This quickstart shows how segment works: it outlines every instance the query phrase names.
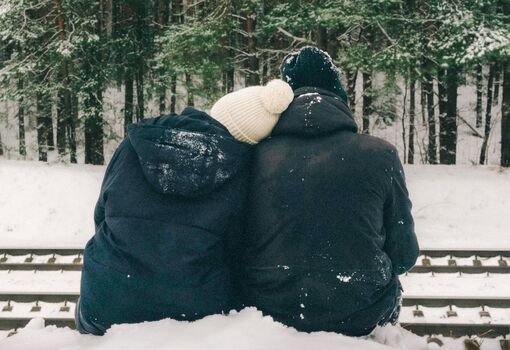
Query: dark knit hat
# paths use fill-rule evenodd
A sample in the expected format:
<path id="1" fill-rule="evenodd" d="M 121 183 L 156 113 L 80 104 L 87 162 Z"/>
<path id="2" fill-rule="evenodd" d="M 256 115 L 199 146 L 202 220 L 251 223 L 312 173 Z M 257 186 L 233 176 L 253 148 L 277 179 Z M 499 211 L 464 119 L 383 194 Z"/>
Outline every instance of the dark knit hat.
<path id="1" fill-rule="evenodd" d="M 301 87 L 315 87 L 324 89 L 332 92 L 342 98 L 344 102 L 347 102 L 347 95 L 341 84 L 339 69 L 334 64 L 328 53 L 315 47 L 307 46 L 296 52 L 290 54 L 285 57 L 281 65 L 280 70 L 283 79 L 295 90 Z"/>

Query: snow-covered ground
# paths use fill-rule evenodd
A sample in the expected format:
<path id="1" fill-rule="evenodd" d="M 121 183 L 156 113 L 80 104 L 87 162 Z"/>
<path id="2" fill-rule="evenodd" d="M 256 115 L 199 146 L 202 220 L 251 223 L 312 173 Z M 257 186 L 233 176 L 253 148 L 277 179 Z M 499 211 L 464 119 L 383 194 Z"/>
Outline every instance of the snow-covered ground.
<path id="1" fill-rule="evenodd" d="M 0 340 L 0 349 L 5 350 L 24 350 L 28 349 L 47 350 L 74 350 L 91 349 L 98 350 L 163 349 L 186 350 L 240 350 L 369 350 L 404 349 L 415 350 L 440 348 L 434 343 L 427 344 L 426 340 L 398 327 L 377 328 L 371 336 L 360 338 L 347 337 L 339 334 L 322 332 L 310 333 L 298 332 L 274 321 L 269 317 L 263 317 L 259 311 L 250 308 L 228 316 L 214 315 L 192 323 L 167 319 L 155 322 L 149 322 L 133 325 L 116 325 L 109 330 L 105 336 L 101 337 L 80 334 L 67 328 L 59 328 L 52 326 L 44 328 L 43 319 L 35 319 L 15 336 Z M 440 349 L 464 350 L 463 339 L 439 338 L 446 345 Z M 499 341 L 495 339 L 484 339 L 481 350 L 499 350 Z"/>
<path id="2" fill-rule="evenodd" d="M 92 216 L 105 167 L 78 165 L 49 165 L 44 163 L 0 160 L 0 247 L 83 247 L 94 231 Z M 483 167 L 477 166 L 444 166 L 410 165 L 405 168 L 416 224 L 416 228 L 421 248 L 466 248 L 476 249 L 487 248 L 510 249 L 510 236 L 507 213 L 510 212 L 510 170 L 505 171 L 496 166 Z"/>
<path id="3" fill-rule="evenodd" d="M 508 213 L 510 213 L 510 169 L 505 170 L 496 166 L 433 166 L 415 165 L 405 167 L 406 177 L 413 206 L 413 213 L 416 224 L 416 230 L 421 248 L 480 249 L 489 248 L 510 249 L 510 226 L 508 222 Z"/>
<path id="4" fill-rule="evenodd" d="M 42 326 L 41 320 L 36 320 L 14 337 L 4 338 L 7 334 L 0 332 L 0 349 L 208 349 L 387 349 L 391 348 L 432 349 L 437 346 L 398 327 L 379 328 L 374 335 L 365 339 L 357 339 L 331 333 L 299 333 L 276 322 L 252 308 L 229 316 L 214 316 L 192 323 L 169 320 L 133 325 L 117 325 L 102 338 L 81 335 L 69 329 Z M 0 160 L 0 248 L 24 247 L 81 248 L 93 233 L 92 215 L 105 167 L 52 165 L 30 162 Z M 510 233 L 506 221 L 510 206 L 510 171 L 494 167 L 456 166 L 430 166 L 416 165 L 405 167 L 416 223 L 416 230 L 422 248 L 487 248 L 510 249 Z M 411 274 L 401 277 L 406 296 L 510 297 L 510 276 L 494 274 L 488 276 L 448 274 Z M 80 272 L 18 272 L 14 275 L 0 270 L 0 292 L 45 292 L 78 293 Z M 428 310 L 424 308 L 426 321 L 444 322 L 444 311 L 439 308 Z M 465 349 L 461 339 L 441 338 L 447 349 Z M 490 311 L 494 323 L 509 323 L 510 313 Z M 478 309 L 462 309 L 462 320 L 478 319 Z M 497 340 L 484 340 L 481 350 L 500 349 Z M 412 309 L 404 308 L 401 315 L 401 321 L 413 320 Z"/>
<path id="5" fill-rule="evenodd" d="M 53 165 L 38 162 L 6 161 L 0 161 L 0 247 L 50 247 L 57 248 L 82 247 L 93 233 L 94 228 L 92 218 L 94 206 L 98 196 L 101 183 L 105 168 L 92 166 L 81 165 L 77 166 Z"/>

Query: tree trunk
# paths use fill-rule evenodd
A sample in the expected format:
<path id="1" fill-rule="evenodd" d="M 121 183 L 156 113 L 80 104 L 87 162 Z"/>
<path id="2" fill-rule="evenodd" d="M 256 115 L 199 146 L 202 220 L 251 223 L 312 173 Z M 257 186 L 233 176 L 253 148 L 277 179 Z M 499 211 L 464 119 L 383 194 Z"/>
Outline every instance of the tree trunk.
<path id="1" fill-rule="evenodd" d="M 260 85 L 259 66 L 259 61 L 257 55 L 255 44 L 254 34 L 256 22 L 255 21 L 256 15 L 254 12 L 246 15 L 245 26 L 245 31 L 247 34 L 247 42 L 248 64 L 248 73 L 246 79 L 246 86 Z"/>
<path id="2" fill-rule="evenodd" d="M 446 164 L 445 156 L 447 155 L 447 137 L 448 129 L 446 121 L 447 119 L 447 111 L 448 103 L 446 83 L 446 70 L 439 67 L 438 72 L 438 90 L 439 122 L 439 162 L 442 164 Z"/>
<path id="3" fill-rule="evenodd" d="M 476 126 L 477 128 L 481 127 L 482 123 L 482 107 L 483 89 L 483 85 L 482 64 L 478 63 L 476 67 Z"/>
<path id="4" fill-rule="evenodd" d="M 92 113 L 88 115 L 85 121 L 85 163 L 99 165 L 104 163 L 103 142 L 103 129 L 102 106 L 102 91 L 99 90 L 94 93 L 86 94 L 84 103 L 88 111 L 92 111 Z"/>
<path id="5" fill-rule="evenodd" d="M 58 96 L 57 109 L 57 146 L 58 154 L 62 157 L 66 155 L 67 142 L 69 138 L 67 132 L 69 129 L 68 123 L 72 117 L 72 106 L 70 86 L 69 67 L 69 63 L 65 60 L 62 64 L 60 71 L 60 78 L 63 83 L 63 87 L 59 89 L 57 96 Z"/>
<path id="6" fill-rule="evenodd" d="M 158 100 L 159 113 L 160 115 L 164 115 L 166 110 L 166 89 L 161 89 L 159 92 Z"/>
<path id="7" fill-rule="evenodd" d="M 317 38 L 316 43 L 317 41 L 317 46 L 322 50 L 327 51 L 328 45 L 328 34 L 327 30 L 324 26 L 320 25 L 318 25 L 317 30 Z"/>
<path id="8" fill-rule="evenodd" d="M 127 137 L 127 126 L 133 122 L 133 101 L 134 95 L 133 84 L 134 84 L 132 76 L 128 72 L 125 78 L 125 83 L 124 106 L 124 136 Z"/>
<path id="9" fill-rule="evenodd" d="M 85 163 L 99 165 L 104 163 L 104 152 L 103 145 L 104 141 L 103 122 L 103 93 L 105 84 L 102 70 L 102 66 L 105 62 L 106 55 L 98 46 L 91 46 L 86 53 L 84 67 L 85 75 L 90 80 L 91 84 L 85 88 L 84 101 L 83 100 L 85 119 Z M 105 13 L 104 11 L 105 7 L 104 0 L 98 0 L 98 10 L 96 26 L 96 34 L 102 39 L 105 34 L 105 28 L 104 23 Z"/>
<path id="10" fill-rule="evenodd" d="M 407 143 L 406 134 L 405 119 L 407 112 L 407 102 L 408 86 L 408 82 L 406 79 L 405 83 L 403 101 L 403 108 L 401 120 L 402 130 L 403 151 L 403 163 L 406 164 L 407 162 L 406 155 L 407 157 Z"/>
<path id="11" fill-rule="evenodd" d="M 3 145 L 1 137 L 1 132 L 0 135 L 0 156 L 3 156 L 4 154 Z"/>
<path id="12" fill-rule="evenodd" d="M 410 92 L 410 98 L 409 121 L 409 129 L 408 152 L 408 156 L 407 160 L 408 164 L 414 164 L 414 147 L 415 125 L 415 113 L 416 109 L 415 96 L 416 92 L 415 91 L 415 73 L 414 71 L 415 67 L 411 65 L 410 70 L 410 84 L 409 88 Z"/>
<path id="13" fill-rule="evenodd" d="M 172 0 L 172 22 L 175 23 L 183 23 L 184 21 L 184 11 L 183 0 Z"/>
<path id="14" fill-rule="evenodd" d="M 234 69 L 227 69 L 223 74 L 223 92 L 226 94 L 232 92 L 234 89 L 234 73 L 235 75 Z"/>
<path id="15" fill-rule="evenodd" d="M 363 118 L 362 133 L 369 134 L 370 121 L 370 117 L 372 113 L 372 104 L 373 100 L 372 95 L 372 72 L 366 73 L 364 71 L 363 76 Z"/>
<path id="16" fill-rule="evenodd" d="M 57 147 L 58 153 L 62 158 L 66 152 L 66 138 L 67 122 L 69 119 L 71 111 L 71 100 L 69 87 L 70 83 L 69 78 L 69 69 L 67 60 L 63 57 L 59 71 L 60 80 L 64 85 L 58 90 L 57 115 Z M 56 16 L 55 20 L 56 22 L 56 28 L 61 41 L 65 41 L 67 36 L 66 33 L 65 22 L 62 10 L 62 0 L 55 0 Z"/>
<path id="17" fill-rule="evenodd" d="M 57 95 L 58 100 L 57 103 L 57 147 L 58 153 L 62 158 L 65 154 L 66 148 L 66 118 L 68 118 L 65 112 L 64 102 L 64 98 L 62 89 L 60 89 Z"/>
<path id="18" fill-rule="evenodd" d="M 261 69 L 262 70 L 261 77 L 261 84 L 263 85 L 267 84 L 268 80 L 269 80 L 270 62 L 270 58 L 266 58 L 262 57 L 260 61 L 262 66 Z"/>
<path id="19" fill-rule="evenodd" d="M 434 103 L 434 98 L 433 79 L 431 74 L 429 70 L 431 64 L 427 64 L 427 66 L 424 71 L 424 90 L 426 98 L 427 110 L 428 137 L 428 143 L 427 156 L 429 164 L 436 164 L 437 160 L 436 123 Z"/>
<path id="20" fill-rule="evenodd" d="M 340 44 L 337 38 L 340 34 L 345 32 L 345 29 L 339 28 L 335 28 L 337 29 L 330 29 L 327 33 L 327 40 L 325 48 L 326 48 L 328 54 L 331 56 L 333 63 L 335 63 L 335 61 L 338 57 Z"/>
<path id="21" fill-rule="evenodd" d="M 356 103 L 356 82 L 358 74 L 357 70 L 353 72 L 354 71 L 347 70 L 346 73 L 347 77 L 348 99 L 349 107 L 353 114 L 355 113 Z"/>
<path id="22" fill-rule="evenodd" d="M 145 107 L 144 102 L 144 75 L 143 62 L 140 62 L 138 66 L 138 67 L 136 75 L 136 93 L 137 97 L 136 116 L 137 121 L 140 121 L 144 119 L 144 111 Z"/>
<path id="23" fill-rule="evenodd" d="M 46 119 L 45 117 L 46 128 L 48 133 L 47 138 L 47 147 L 48 151 L 52 151 L 55 149 L 55 145 L 54 136 L 55 138 L 53 127 L 53 121 L 52 108 L 50 100 L 50 98 L 48 95 L 48 103 L 50 103 L 48 113 Z"/>
<path id="24" fill-rule="evenodd" d="M 24 99 L 22 94 L 18 102 L 18 118 L 19 152 L 20 155 L 25 158 L 26 156 L 26 151 L 25 128 L 25 116 Z M 17 87 L 18 91 L 22 93 L 24 83 L 22 79 L 19 79 Z"/>
<path id="25" fill-rule="evenodd" d="M 503 77 L 502 93 L 503 97 L 501 109 L 501 159 L 500 163 L 502 167 L 510 167 L 510 57 L 507 56 L 502 63 Z M 502 0 L 500 2 L 503 15 L 506 16 L 506 25 L 510 24 L 510 19 L 508 19 L 510 14 L 510 2 Z"/>
<path id="26" fill-rule="evenodd" d="M 440 141 L 441 145 L 440 152 L 440 160 L 441 164 L 456 164 L 456 158 L 457 128 L 457 101 L 458 79 L 458 67 L 452 66 L 446 70 L 446 98 L 447 98 L 445 115 L 440 122 L 441 125 L 440 130 Z"/>
<path id="27" fill-rule="evenodd" d="M 113 5 L 114 0 L 105 0 L 104 7 L 104 27 L 107 37 L 111 37 L 113 33 L 114 10 Z"/>
<path id="28" fill-rule="evenodd" d="M 487 85 L 487 98 L 486 111 L 485 126 L 484 139 L 482 145 L 480 156 L 480 164 L 486 164 L 487 152 L 488 141 L 491 130 L 491 114 L 493 93 L 494 73 L 495 73 L 493 64 L 490 64 L 489 75 Z"/>
<path id="29" fill-rule="evenodd" d="M 176 75 L 172 75 L 171 80 L 171 96 L 170 113 L 176 113 L 176 109 L 177 91 L 176 93 L 177 87 L 177 79 Z"/>
<path id="30" fill-rule="evenodd" d="M 36 117 L 37 127 L 37 139 L 38 145 L 39 161 L 47 162 L 47 155 L 49 147 L 49 136 L 50 134 L 49 129 L 50 123 L 47 122 L 49 118 L 51 122 L 51 106 L 49 103 L 47 95 L 40 92 L 37 94 L 36 101 L 37 119 Z"/>
<path id="31" fill-rule="evenodd" d="M 157 13 L 157 21 L 159 25 L 159 32 L 161 35 L 164 30 L 164 27 L 169 24 L 170 6 L 170 0 L 158 0 Z"/>
<path id="32" fill-rule="evenodd" d="M 501 82 L 502 75 L 500 62 L 496 60 L 494 64 L 494 81 L 493 102 L 493 106 L 495 106 L 499 103 L 499 99 Z"/>
<path id="33" fill-rule="evenodd" d="M 186 87 L 187 93 L 187 105 L 193 107 L 194 105 L 194 99 L 192 83 L 192 79 L 190 74 L 186 73 L 185 76 Z"/>
<path id="34" fill-rule="evenodd" d="M 426 105 L 426 100 L 427 100 L 426 96 L 425 89 L 423 81 L 420 84 L 420 100 L 421 118 L 421 122 L 422 126 L 426 126 L 427 124 L 427 119 L 426 114 L 427 116 Z"/>
<path id="35" fill-rule="evenodd" d="M 77 163 L 77 155 L 76 132 L 76 121 L 78 121 L 78 112 L 79 110 L 78 97 L 75 93 L 71 95 L 71 112 L 67 123 L 68 131 L 67 129 L 68 140 L 70 152 L 70 163 Z"/>
<path id="36" fill-rule="evenodd" d="M 502 93 L 503 93 L 502 110 L 501 135 L 501 166 L 506 167 L 510 167 L 510 58 L 507 58 L 505 64 L 504 63 Z"/>
<path id="37" fill-rule="evenodd" d="M 182 0 L 171 0 L 171 22 L 174 24 L 181 24 L 184 22 L 183 5 Z M 174 73 L 171 77 L 170 88 L 171 92 L 170 109 L 170 113 L 176 113 L 177 93 L 177 77 Z"/>
<path id="38" fill-rule="evenodd" d="M 164 29 L 168 24 L 169 20 L 169 14 L 170 16 L 169 8 L 170 0 L 158 0 L 158 4 L 156 8 L 156 18 L 158 25 L 158 31 L 160 36 L 163 35 Z M 166 111 L 166 86 L 160 86 L 158 90 L 159 108 L 159 114 L 164 115 Z"/>

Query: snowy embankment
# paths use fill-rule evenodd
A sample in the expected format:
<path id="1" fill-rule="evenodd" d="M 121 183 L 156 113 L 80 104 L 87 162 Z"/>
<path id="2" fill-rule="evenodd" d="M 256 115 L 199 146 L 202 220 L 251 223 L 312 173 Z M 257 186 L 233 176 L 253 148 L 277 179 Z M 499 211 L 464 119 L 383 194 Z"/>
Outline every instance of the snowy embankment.
<path id="1" fill-rule="evenodd" d="M 77 165 L 70 166 L 41 164 L 36 162 L 0 161 L 0 234 L 2 247 L 77 247 L 81 249 L 93 233 L 92 215 L 105 167 Z M 417 165 L 405 167 L 419 241 L 422 248 L 463 248 L 480 249 L 487 248 L 510 249 L 510 236 L 508 231 L 507 214 L 510 210 L 510 171 L 502 171 L 497 167 L 453 166 L 430 166 Z"/>
<path id="2" fill-rule="evenodd" d="M 3 248 L 34 247 L 44 247 L 61 248 L 77 247 L 82 248 L 93 232 L 94 228 L 92 218 L 94 206 L 97 199 L 105 167 L 78 165 L 74 166 L 52 165 L 37 162 L 7 161 L 0 160 L 0 244 Z"/>
<path id="3" fill-rule="evenodd" d="M 170 319 L 135 325 L 115 325 L 104 337 L 84 336 L 68 329 L 52 327 L 43 328 L 42 323 L 34 320 L 14 337 L 0 341 L 0 346 L 3 350 L 12 349 L 32 349 L 34 345 L 34 338 L 39 340 L 37 350 L 70 349 L 176 349 L 180 350 L 197 349 L 244 349 L 290 349 L 294 350 L 305 349 L 368 349 L 378 350 L 388 348 L 372 341 L 347 337 L 332 333 L 315 333 L 311 334 L 301 333 L 274 322 L 268 317 L 262 317 L 261 313 L 253 309 L 246 309 L 239 313 L 228 316 L 212 316 L 192 323 L 175 321 Z"/>
<path id="4" fill-rule="evenodd" d="M 138 325 L 117 325 L 102 338 L 81 335 L 69 329 L 42 326 L 40 321 L 34 320 L 14 337 L 3 339 L 6 335 L 0 332 L 0 349 L 180 349 L 386 349 L 390 348 L 427 349 L 437 346 L 398 327 L 388 327 L 378 330 L 375 335 L 366 339 L 355 339 L 332 333 L 301 334 L 275 322 L 251 308 L 229 316 L 212 316 L 193 323 L 166 320 Z M 93 233 L 92 215 L 105 167 L 50 165 L 33 162 L 0 161 L 0 247 L 49 247 L 82 248 Z M 406 166 L 407 180 L 412 201 L 418 237 L 422 248 L 478 249 L 483 248 L 510 249 L 510 238 L 506 216 L 510 209 L 510 172 L 494 167 L 448 166 Z M 509 297 L 510 293 L 510 276 L 493 274 L 488 278 L 472 275 L 457 276 L 444 274 L 432 277 L 427 274 L 410 274 L 401 278 L 407 296 L 432 295 Z M 40 275 L 26 270 L 11 274 L 6 271 L 0 271 L 0 292 L 25 291 L 75 293 L 79 291 L 80 272 L 46 272 Z M 425 312 L 427 321 L 444 322 L 444 310 Z M 462 340 L 443 339 L 448 349 L 463 349 Z M 481 349 L 500 349 L 497 340 L 485 340 Z M 507 323 L 508 314 L 493 314 L 492 323 Z M 402 321 L 413 320 L 412 309 L 404 308 L 401 317 Z M 478 317 L 477 310 L 472 309 L 473 315 L 462 316 L 466 319 Z"/>
<path id="5" fill-rule="evenodd" d="M 427 344 L 426 340 L 398 327 L 390 327 L 378 328 L 371 336 L 359 338 L 347 337 L 339 334 L 323 332 L 307 333 L 299 332 L 274 321 L 269 317 L 265 317 L 257 310 L 251 308 L 227 316 L 217 315 L 208 317 L 192 323 L 167 319 L 155 322 L 149 322 L 133 325 L 115 325 L 102 337 L 83 335 L 69 329 L 52 326 L 44 328 L 43 319 L 35 319 L 15 336 L 0 340 L 0 349 L 5 350 L 25 350 L 29 349 L 46 350 L 74 350 L 91 349 L 98 350 L 163 349 L 186 350 L 230 350 L 311 350 L 377 350 L 404 349 L 415 350 L 436 349 L 440 347 L 435 343 Z M 464 340 L 438 337 L 445 345 L 440 349 L 464 350 Z M 480 349 L 485 350 L 499 349 L 498 340 L 485 339 Z"/>
<path id="6" fill-rule="evenodd" d="M 422 249 L 442 248 L 457 249 L 510 249 L 510 225 L 507 217 L 510 212 L 510 169 L 505 170 L 495 166 L 488 167 L 478 166 L 430 166 L 416 165 L 405 167 L 406 174 L 410 195 L 413 202 L 413 214 L 416 224 L 416 230 Z"/>

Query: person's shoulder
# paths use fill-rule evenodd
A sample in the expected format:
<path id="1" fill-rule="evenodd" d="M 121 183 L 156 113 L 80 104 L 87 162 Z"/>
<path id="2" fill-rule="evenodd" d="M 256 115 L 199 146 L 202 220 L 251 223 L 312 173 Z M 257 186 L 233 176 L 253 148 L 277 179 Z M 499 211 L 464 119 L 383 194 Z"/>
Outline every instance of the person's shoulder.
<path id="1" fill-rule="evenodd" d="M 136 159 L 136 155 L 134 151 L 133 147 L 128 137 L 125 137 L 120 143 L 114 153 L 112 157 L 108 163 L 106 171 L 106 175 L 117 170 L 120 167 L 124 165 L 127 159 Z"/>
<path id="2" fill-rule="evenodd" d="M 398 158 L 398 153 L 397 149 L 394 145 L 389 142 L 378 137 L 366 134 L 357 134 L 358 138 L 360 147 L 368 151 L 380 153 L 381 154 L 393 158 L 397 156 Z"/>

